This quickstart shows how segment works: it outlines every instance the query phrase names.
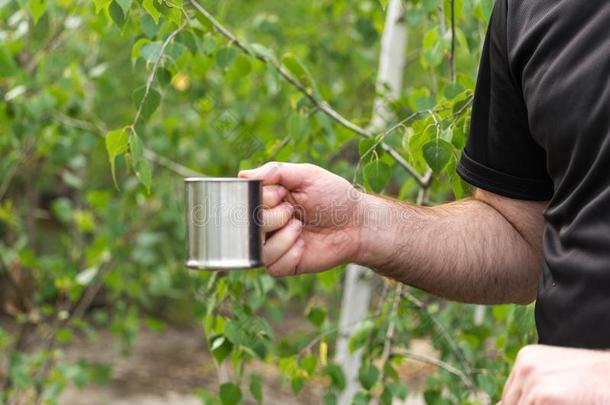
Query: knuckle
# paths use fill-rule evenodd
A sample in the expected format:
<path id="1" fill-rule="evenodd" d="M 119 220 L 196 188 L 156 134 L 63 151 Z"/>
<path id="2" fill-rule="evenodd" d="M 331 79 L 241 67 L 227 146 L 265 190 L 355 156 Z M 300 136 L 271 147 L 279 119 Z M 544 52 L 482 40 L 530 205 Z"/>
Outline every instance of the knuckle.
<path id="1" fill-rule="evenodd" d="M 281 278 L 283 274 L 282 274 L 281 270 L 282 269 L 277 266 L 271 265 L 272 266 L 267 266 L 267 273 L 272 277 L 278 279 L 276 278 Z"/>
<path id="2" fill-rule="evenodd" d="M 535 366 L 532 362 L 523 361 L 516 366 L 517 368 L 516 373 L 519 378 L 523 378 L 527 377 L 531 375 L 535 372 Z"/>
<path id="3" fill-rule="evenodd" d="M 309 163 L 304 163 L 302 167 L 308 171 L 318 171 L 320 168 L 317 166 L 313 164 Z"/>
<path id="4" fill-rule="evenodd" d="M 273 161 L 272 161 L 265 164 L 270 171 L 278 170 L 281 168 L 282 164 L 281 162 Z"/>

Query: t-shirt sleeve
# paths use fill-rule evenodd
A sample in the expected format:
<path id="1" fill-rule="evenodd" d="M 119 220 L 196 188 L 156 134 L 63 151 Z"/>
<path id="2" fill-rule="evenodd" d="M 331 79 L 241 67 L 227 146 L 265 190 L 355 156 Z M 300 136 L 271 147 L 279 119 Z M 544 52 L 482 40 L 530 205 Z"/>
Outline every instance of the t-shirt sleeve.
<path id="1" fill-rule="evenodd" d="M 482 54 L 473 104 L 470 134 L 457 168 L 458 174 L 467 182 L 479 188 L 510 198 L 541 201 L 550 199 L 553 192 L 553 184 L 546 169 L 546 154 L 543 148 L 536 143 L 529 130 L 527 109 L 518 80 L 512 75 L 509 63 L 506 36 L 506 0 L 498 0 L 494 6 Z"/>

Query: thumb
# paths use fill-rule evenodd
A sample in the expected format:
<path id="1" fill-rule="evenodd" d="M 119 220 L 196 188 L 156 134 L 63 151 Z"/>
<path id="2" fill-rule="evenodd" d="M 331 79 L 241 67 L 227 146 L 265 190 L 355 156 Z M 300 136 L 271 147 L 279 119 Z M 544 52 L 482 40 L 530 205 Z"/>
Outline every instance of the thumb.
<path id="1" fill-rule="evenodd" d="M 288 189 L 293 189 L 299 187 L 303 182 L 311 171 L 311 165 L 305 164 L 300 164 L 277 162 L 269 162 L 260 167 L 253 169 L 240 171 L 238 175 L 241 178 L 263 180 L 263 185 L 274 185 L 278 184 L 283 186 Z"/>

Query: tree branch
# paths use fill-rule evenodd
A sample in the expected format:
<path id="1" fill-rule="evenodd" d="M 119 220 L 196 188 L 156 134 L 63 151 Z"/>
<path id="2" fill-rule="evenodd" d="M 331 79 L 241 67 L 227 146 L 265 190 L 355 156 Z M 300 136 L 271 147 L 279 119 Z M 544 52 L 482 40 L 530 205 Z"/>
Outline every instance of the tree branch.
<path id="1" fill-rule="evenodd" d="M 390 358 L 392 349 L 394 342 L 396 327 L 396 323 L 391 319 L 396 315 L 400 301 L 402 297 L 402 291 L 404 287 L 403 283 L 398 283 L 395 288 L 394 297 L 389 317 L 390 323 L 387 330 L 383 348 L 381 356 L 381 381 L 385 383 L 386 376 L 384 371 L 384 367 L 386 363 Z"/>
<path id="2" fill-rule="evenodd" d="M 455 54 L 455 42 L 456 38 L 455 27 L 455 0 L 450 0 L 450 14 L 451 22 L 450 20 L 451 28 L 451 46 L 449 55 L 450 73 L 451 82 L 455 82 L 456 77 Z"/>
<path id="3" fill-rule="evenodd" d="M 317 108 L 332 119 L 344 127 L 362 137 L 367 138 L 371 138 L 376 135 L 355 124 L 336 111 L 327 101 L 318 99 L 314 94 L 280 64 L 275 62 L 266 56 L 256 52 L 244 42 L 239 39 L 225 27 L 199 3 L 195 0 L 189 0 L 192 5 L 205 19 L 209 21 L 218 32 L 232 43 L 245 54 L 259 60 L 268 65 L 273 67 L 281 77 L 301 93 Z M 425 185 L 424 177 L 420 174 L 401 156 L 399 152 L 389 145 L 382 143 L 383 149 L 405 170 L 421 185 Z"/>
<path id="4" fill-rule="evenodd" d="M 164 156 L 160 155 L 153 151 L 147 148 L 144 148 L 145 157 L 154 163 L 182 177 L 203 176 L 203 174 L 197 171 L 191 169 Z M 85 130 L 90 132 L 101 138 L 105 138 L 105 134 L 107 133 L 107 129 L 100 124 L 93 124 L 87 121 L 81 120 L 67 116 L 58 112 L 57 112 L 52 115 L 58 122 L 71 127 Z"/>
<path id="5" fill-rule="evenodd" d="M 189 23 L 189 19 L 185 17 L 185 19 L 181 25 L 169 35 L 163 43 L 159 51 L 159 53 L 153 65 L 150 73 L 147 79 L 144 95 L 140 101 L 138 108 L 134 117 L 131 127 L 134 128 L 138 121 L 141 115 L 145 101 L 148 96 L 157 71 L 159 65 L 164 55 L 165 51 L 167 47 L 174 39 Z"/>
<path id="6" fill-rule="evenodd" d="M 405 298 L 430 319 L 447 342 L 455 355 L 464 369 L 466 374 L 470 377 L 472 373 L 472 370 L 467 359 L 463 352 L 444 326 L 444 325 L 431 314 L 428 311 L 425 304 L 407 290 L 403 292 Z"/>
<path id="7" fill-rule="evenodd" d="M 467 375 L 461 370 L 444 361 L 432 357 L 402 349 L 397 349 L 391 353 L 392 356 L 399 357 L 403 357 L 411 359 L 420 362 L 436 366 L 442 368 L 450 373 L 459 377 L 466 387 L 471 390 L 473 389 L 472 383 Z"/>

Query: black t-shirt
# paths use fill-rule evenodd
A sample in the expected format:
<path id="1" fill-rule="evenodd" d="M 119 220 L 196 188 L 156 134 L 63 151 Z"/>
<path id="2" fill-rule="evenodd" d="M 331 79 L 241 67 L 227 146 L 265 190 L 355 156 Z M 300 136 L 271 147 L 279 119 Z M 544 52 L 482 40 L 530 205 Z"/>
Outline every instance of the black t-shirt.
<path id="1" fill-rule="evenodd" d="M 553 345 L 594 348 L 610 348 L 610 0 L 496 0 L 484 48 L 475 95 L 470 136 L 458 167 L 458 173 L 468 182 L 478 187 L 510 198 L 549 201 L 545 210 L 544 263 L 536 307 L 536 319 L 540 342 Z"/>

